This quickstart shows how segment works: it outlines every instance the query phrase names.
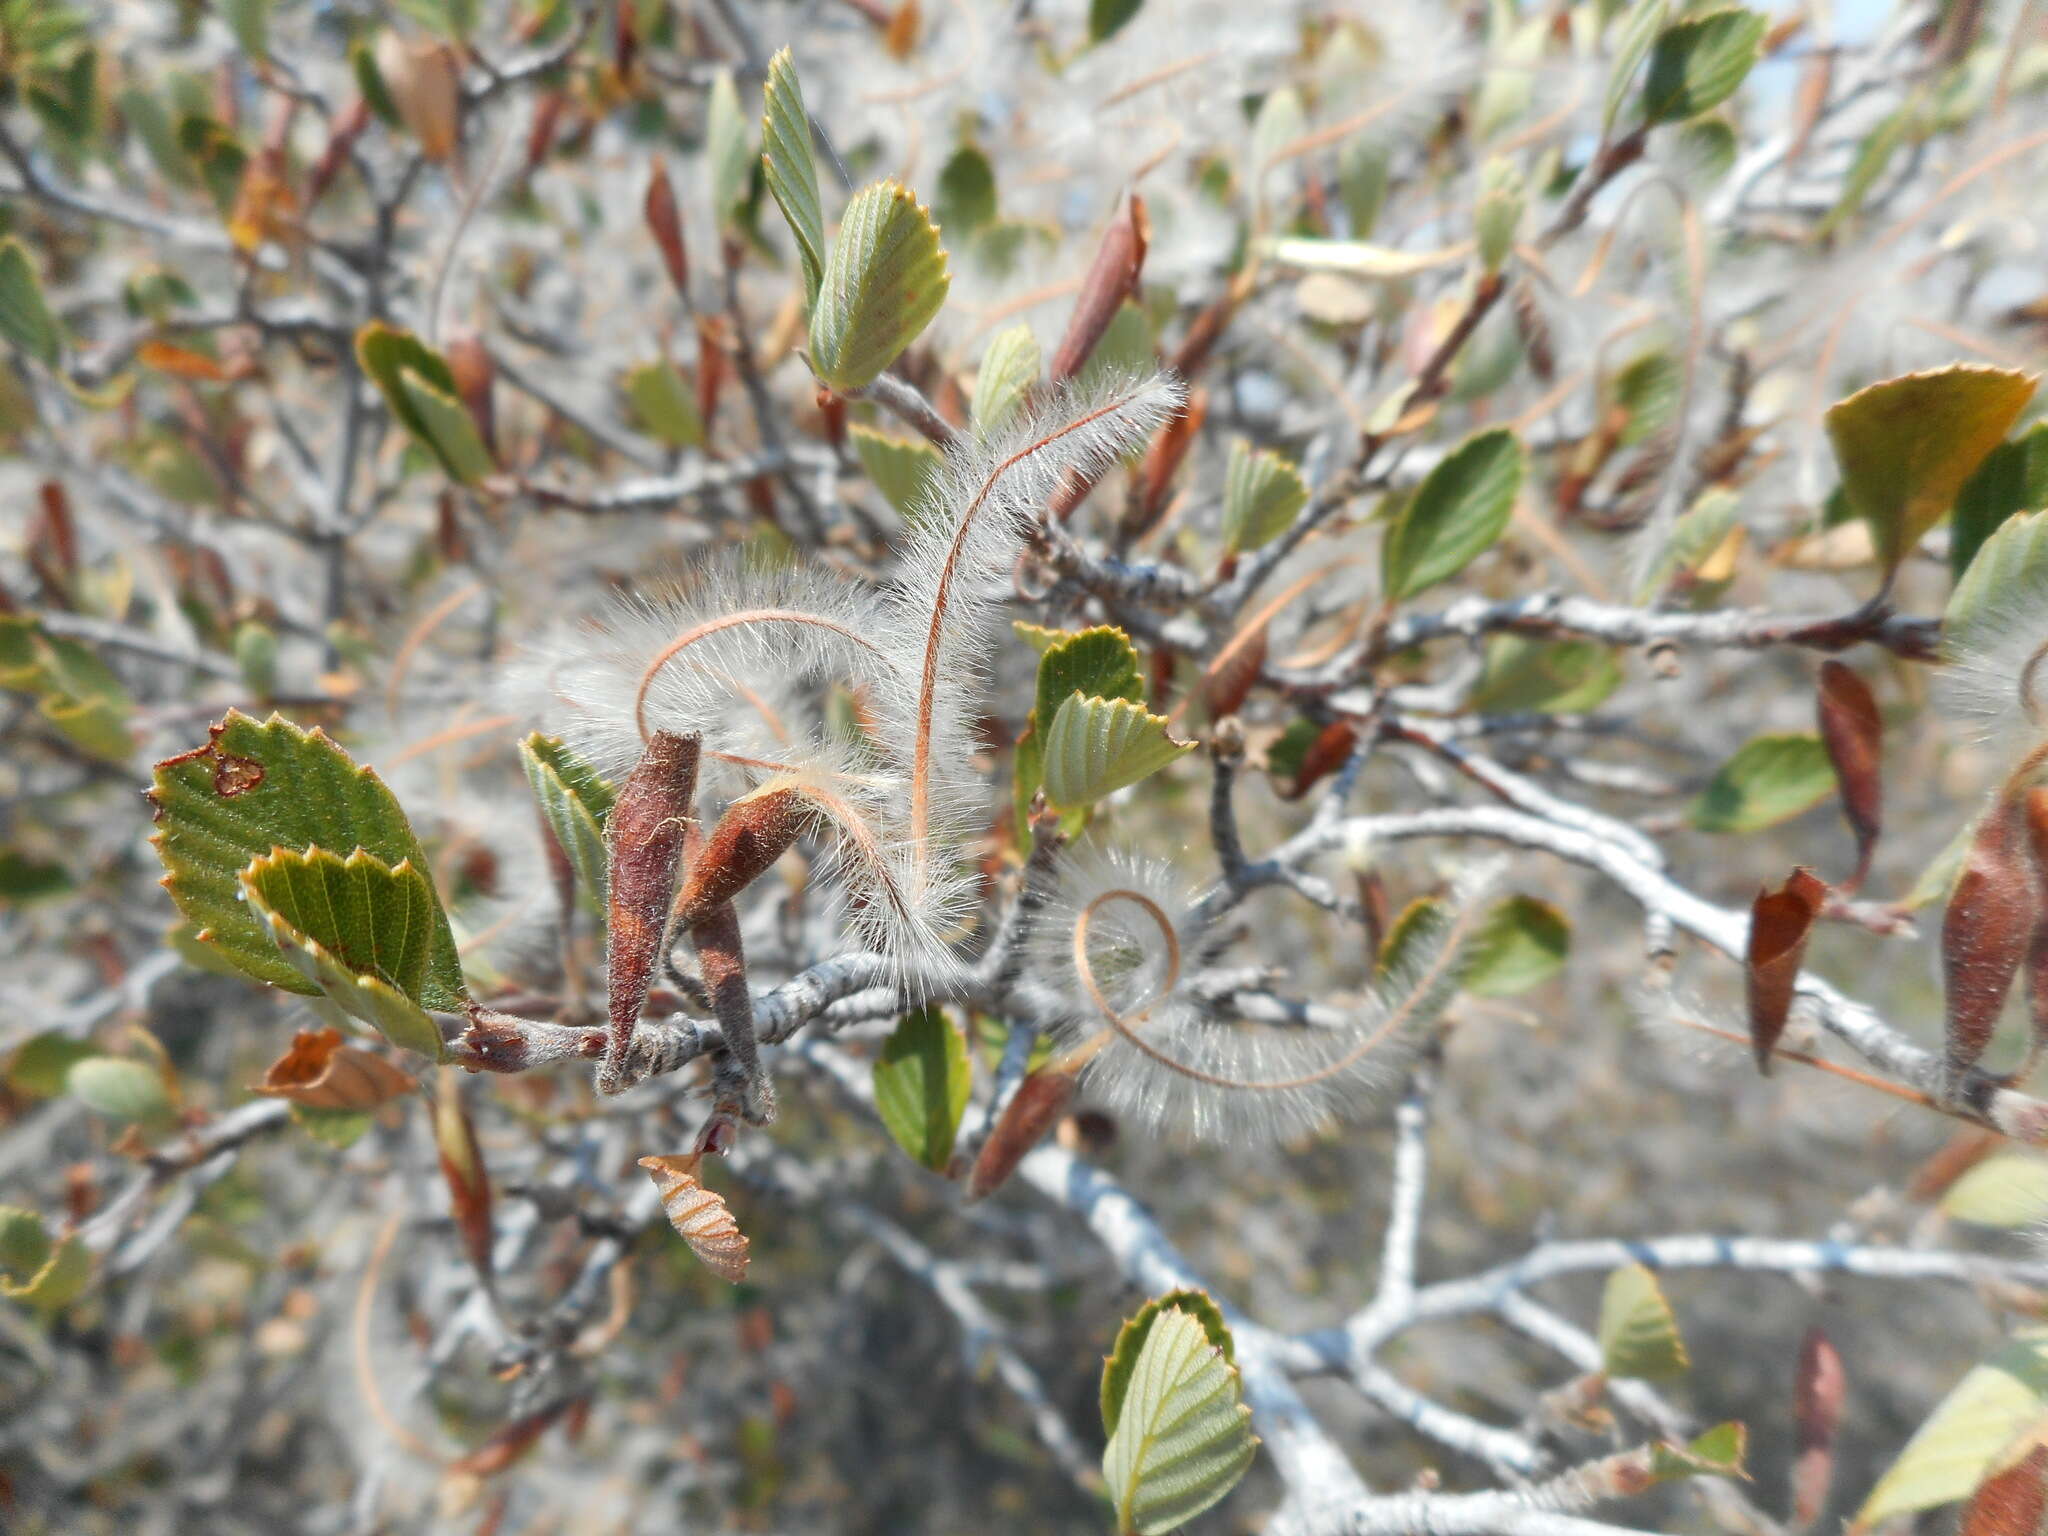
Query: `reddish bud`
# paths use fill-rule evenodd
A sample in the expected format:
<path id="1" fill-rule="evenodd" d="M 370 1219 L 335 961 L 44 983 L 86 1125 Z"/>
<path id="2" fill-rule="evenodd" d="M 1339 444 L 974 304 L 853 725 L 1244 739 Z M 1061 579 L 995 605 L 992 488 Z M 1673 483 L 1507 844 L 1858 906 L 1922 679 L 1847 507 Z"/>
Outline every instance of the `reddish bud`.
<path id="1" fill-rule="evenodd" d="M 1792 1472 L 1793 1527 L 1800 1530 L 1811 1526 L 1824 1508 L 1832 1479 L 1835 1443 L 1846 1395 L 1846 1377 L 1841 1358 L 1824 1331 L 1817 1326 L 1808 1330 L 1801 1344 L 1794 1380 L 1794 1413 L 1797 1453 Z"/>
<path id="2" fill-rule="evenodd" d="M 730 366 L 717 317 L 700 316 L 698 317 L 699 357 L 696 382 L 699 414 L 708 436 L 714 424 L 723 388 Z"/>
<path id="3" fill-rule="evenodd" d="M 1076 1075 L 1048 1066 L 1027 1076 L 1003 1111 L 980 1150 L 968 1180 L 967 1196 L 971 1200 L 981 1199 L 1006 1182 L 1024 1157 L 1040 1142 L 1064 1112 L 1077 1089 Z"/>
<path id="4" fill-rule="evenodd" d="M 1941 941 L 1946 1003 L 1945 1039 L 1950 1091 L 1988 1046 L 2015 976 L 2031 945 L 2039 903 L 2024 844 L 2027 807 L 2019 797 L 2008 795 L 1988 812 L 1972 845 L 1944 915 Z"/>
<path id="5" fill-rule="evenodd" d="M 1839 887 L 1846 894 L 1857 890 L 1865 879 L 1882 825 L 1882 721 L 1874 696 L 1861 677 L 1842 663 L 1830 659 L 1821 668 L 1817 724 L 1836 775 L 1843 812 L 1857 839 L 1858 861 L 1854 874 Z"/>
<path id="6" fill-rule="evenodd" d="M 1759 1072 L 1769 1076 L 1772 1054 L 1787 1021 L 1806 944 L 1827 896 L 1828 886 L 1805 867 L 1797 867 L 1778 891 L 1761 890 L 1754 902 L 1747 946 L 1745 982 L 1750 1038 Z"/>
<path id="7" fill-rule="evenodd" d="M 702 847 L 692 852 L 689 869 L 675 902 L 676 921 L 692 928 L 715 908 L 729 903 L 771 867 L 791 845 L 803 825 L 806 802 L 797 790 L 784 788 L 749 796 L 731 803 Z"/>
<path id="8" fill-rule="evenodd" d="M 687 305 L 689 301 L 689 266 L 678 209 L 667 173 L 661 161 L 657 158 L 653 165 L 644 200 L 645 219 L 658 247 L 672 284 Z"/>
<path id="9" fill-rule="evenodd" d="M 754 1124 L 768 1124 L 775 1118 L 776 1102 L 772 1088 L 761 1068 L 755 1034 L 753 1004 L 737 915 L 730 901 L 707 909 L 689 929 L 713 1012 L 720 1025 L 732 1071 L 717 1080 L 714 1121 L 722 1114 L 736 1114 Z"/>
<path id="10" fill-rule="evenodd" d="M 610 1045 L 597 1079 L 602 1093 L 622 1092 L 627 1055 L 663 944 L 687 830 L 691 821 L 700 748 L 700 738 L 658 731 L 620 791 L 607 821 L 608 869 L 608 966 Z"/>
<path id="11" fill-rule="evenodd" d="M 843 450 L 846 438 L 847 403 L 844 397 L 825 387 L 820 387 L 816 393 L 816 403 L 823 419 L 827 439 L 835 451 Z"/>
<path id="12" fill-rule="evenodd" d="M 1054 356 L 1050 377 L 1055 385 L 1076 376 L 1085 365 L 1124 301 L 1137 293 L 1149 238 L 1149 221 L 1142 198 L 1132 192 L 1106 231 L 1091 267 L 1083 282 L 1065 333 Z"/>

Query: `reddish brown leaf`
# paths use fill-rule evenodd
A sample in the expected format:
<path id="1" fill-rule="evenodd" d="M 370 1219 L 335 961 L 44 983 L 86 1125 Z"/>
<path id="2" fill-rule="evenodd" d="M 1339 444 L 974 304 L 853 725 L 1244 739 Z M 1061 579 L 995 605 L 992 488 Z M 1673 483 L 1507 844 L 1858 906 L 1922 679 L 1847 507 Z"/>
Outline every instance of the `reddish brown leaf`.
<path id="1" fill-rule="evenodd" d="M 2038 1053 L 2048 1042 L 2048 904 L 2044 904 L 2036 919 L 2025 960 L 2031 1036 L 2034 1051 Z M 2028 791 L 2025 803 L 2028 851 L 2037 890 L 2048 889 L 2048 788 L 2037 787 Z"/>
<path id="2" fill-rule="evenodd" d="M 368 101 L 359 96 L 333 123 L 327 142 L 308 175 L 305 198 L 306 211 L 310 213 L 324 195 L 349 159 L 355 144 L 373 119 Z"/>
<path id="3" fill-rule="evenodd" d="M 296 1032 L 290 1049 L 268 1068 L 262 1082 L 251 1086 L 256 1094 L 280 1097 L 309 1108 L 353 1110 L 368 1110 L 416 1089 L 416 1081 L 374 1053 L 344 1044 L 340 1030 L 324 1028 Z"/>
<path id="4" fill-rule="evenodd" d="M 1159 429 L 1149 448 L 1138 475 L 1138 487 L 1132 504 L 1118 531 L 1126 542 L 1135 542 L 1154 529 L 1167 507 L 1173 479 L 1205 423 L 1208 400 L 1207 390 L 1193 390 L 1178 411 Z"/>
<path id="5" fill-rule="evenodd" d="M 456 383 L 458 397 L 469 412 L 487 449 L 495 456 L 497 450 L 493 396 L 494 364 L 483 342 L 472 333 L 451 339 L 446 348 L 446 360 Z"/>
<path id="6" fill-rule="evenodd" d="M 1839 661 L 1828 660 L 1821 669 L 1818 702 L 1818 727 L 1836 775 L 1842 808 L 1858 842 L 1858 860 L 1854 874 L 1838 888 L 1846 895 L 1858 889 L 1867 875 L 1874 848 L 1882 828 L 1882 722 L 1874 696 L 1861 677 Z"/>
<path id="7" fill-rule="evenodd" d="M 230 377 L 228 369 L 218 360 L 197 351 L 155 339 L 141 343 L 136 358 L 146 367 L 175 377 L 206 382 L 222 382 Z"/>
<path id="8" fill-rule="evenodd" d="M 1027 1076 L 1002 1113 L 981 1148 L 968 1179 L 967 1198 L 980 1200 L 1007 1181 L 1023 1158 L 1039 1143 L 1066 1109 L 1076 1090 L 1077 1078 L 1071 1073 L 1049 1066 Z"/>
<path id="9" fill-rule="evenodd" d="M 1085 365 L 1125 299 L 1134 296 L 1140 283 L 1149 237 L 1149 222 L 1143 199 L 1133 192 L 1106 231 L 1091 267 L 1083 282 L 1066 330 L 1054 357 L 1050 377 L 1055 385 L 1076 376 Z"/>
<path id="10" fill-rule="evenodd" d="M 597 1081 L 602 1092 L 621 1092 L 626 1059 L 665 935 L 686 833 L 692 817 L 700 738 L 658 731 L 621 789 L 607 821 L 608 875 L 608 967 L 610 1044 Z"/>
<path id="11" fill-rule="evenodd" d="M 908 58 L 915 47 L 920 28 L 921 14 L 917 0 L 901 0 L 885 28 L 883 46 L 892 58 L 902 62 Z"/>
<path id="12" fill-rule="evenodd" d="M 1236 714 L 1258 679 L 1267 657 L 1269 629 L 1262 624 L 1220 650 L 1205 671 L 1200 684 L 1205 708 L 1211 720 L 1220 720 Z"/>
<path id="13" fill-rule="evenodd" d="M 501 1473 L 523 1458 L 545 1431 L 576 1403 L 587 1403 L 588 1398 L 566 1398 L 540 1410 L 517 1419 L 499 1428 L 474 1451 L 450 1464 L 449 1472 L 483 1478 Z"/>
<path id="14" fill-rule="evenodd" d="M 1348 761 L 1356 747 L 1357 735 L 1354 725 L 1344 720 L 1336 720 L 1323 727 L 1304 754 L 1293 782 L 1281 794 L 1287 800 L 1299 799 L 1318 782 Z"/>
<path id="15" fill-rule="evenodd" d="M 561 115 L 568 102 L 567 92 L 560 90 L 544 92 L 536 101 L 525 149 L 524 174 L 529 175 L 542 163 L 552 148 Z"/>
<path id="16" fill-rule="evenodd" d="M 1204 366 L 1232 317 L 1241 297 L 1238 287 L 1234 284 L 1224 295 L 1207 306 L 1197 315 L 1170 361 L 1170 368 L 1184 380 L 1192 380 Z"/>
<path id="17" fill-rule="evenodd" d="M 1761 890 L 1753 905 L 1746 957 L 1746 992 L 1750 1037 L 1759 1071 L 1769 1076 L 1771 1056 L 1788 1017 L 1807 940 L 1827 895 L 1827 884 L 1803 866 L 1796 868 L 1779 891 Z"/>
<path id="18" fill-rule="evenodd" d="M 717 318 L 700 315 L 698 319 L 699 353 L 697 376 L 697 402 L 700 416 L 708 436 L 713 426 L 724 384 L 730 366 Z"/>
<path id="19" fill-rule="evenodd" d="M 687 305 L 689 299 L 689 266 L 678 209 L 667 173 L 660 159 L 655 160 L 645 196 L 644 210 L 646 221 L 659 249 L 672 284 Z"/>
<path id="20" fill-rule="evenodd" d="M 1946 1062 L 1952 1081 L 1973 1066 L 1989 1044 L 2015 976 L 2031 944 L 2040 904 L 2025 847 L 2026 806 L 2020 797 L 2007 796 L 1985 816 L 1944 914 L 1941 942 L 1946 1004 Z"/>
<path id="21" fill-rule="evenodd" d="M 767 871 L 791 845 L 803 824 L 807 801 L 794 789 L 777 789 L 741 798 L 730 805 L 700 849 L 693 850 L 687 874 L 675 903 L 676 921 L 692 928 L 715 908 L 727 904 Z"/>
<path id="22" fill-rule="evenodd" d="M 1961 1176 L 2003 1146 L 2003 1138 L 1999 1133 L 1968 1127 L 1956 1130 L 1945 1143 L 1919 1165 L 1906 1187 L 1907 1198 L 1919 1203 L 1931 1203 L 1940 1199 Z"/>
<path id="23" fill-rule="evenodd" d="M 776 1113 L 776 1098 L 759 1062 L 755 1033 L 753 1006 L 736 910 L 729 901 L 712 906 L 696 918 L 689 931 L 702 977 L 723 1035 L 730 1070 L 715 1078 L 715 1106 L 720 1116 L 735 1115 L 757 1125 L 771 1123 Z M 707 1132 L 706 1147 L 723 1151 L 720 1133 Z"/>
<path id="24" fill-rule="evenodd" d="M 2019 1462 L 1986 1478 L 1977 1488 L 1961 1519 L 1958 1536 L 2036 1536 L 2048 1507 L 2048 1446 L 2037 1445 Z"/>
<path id="25" fill-rule="evenodd" d="M 439 1068 L 434 1111 L 434 1130 L 441 1169 L 448 1185 L 455 1225 L 477 1274 L 488 1284 L 493 1274 L 492 1188 L 462 1096 L 466 1075 L 459 1067 Z"/>
<path id="26" fill-rule="evenodd" d="M 1794 1381 L 1794 1415 L 1797 1451 L 1791 1475 L 1793 1499 L 1792 1525 L 1797 1529 L 1809 1528 L 1824 1509 L 1832 1480 L 1835 1444 L 1846 1395 L 1846 1374 L 1839 1354 L 1821 1327 L 1810 1327 L 1801 1344 Z"/>

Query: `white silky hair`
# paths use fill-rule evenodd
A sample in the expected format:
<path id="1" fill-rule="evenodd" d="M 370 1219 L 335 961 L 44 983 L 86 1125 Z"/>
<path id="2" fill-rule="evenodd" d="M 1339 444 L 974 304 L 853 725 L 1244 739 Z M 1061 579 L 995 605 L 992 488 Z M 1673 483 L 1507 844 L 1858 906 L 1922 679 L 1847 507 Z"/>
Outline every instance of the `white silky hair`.
<path id="1" fill-rule="evenodd" d="M 891 856 L 907 883 L 908 909 L 920 931 L 907 936 L 908 948 L 934 956 L 973 905 L 973 884 L 952 855 L 984 824 L 987 792 L 974 767 L 976 721 L 984 703 L 1001 608 L 1013 589 L 1015 562 L 1033 525 L 1068 473 L 1098 476 L 1141 447 L 1181 403 L 1180 385 L 1164 375 L 1141 379 L 1123 376 L 1047 391 L 986 437 L 963 440 L 934 477 L 911 527 L 875 636 L 896 664 L 872 698 L 881 749 L 907 788 L 893 826 Z"/>
<path id="2" fill-rule="evenodd" d="M 2048 580 L 2037 573 L 2006 585 L 1964 627 L 1944 633 L 1942 667 L 1936 677 L 1935 697 L 1942 712 L 2005 760 L 2016 759 L 2048 737 Z"/>
<path id="3" fill-rule="evenodd" d="M 1287 1142 L 1318 1132 L 1372 1103 L 1394 1080 L 1457 990 L 1460 953 L 1473 928 L 1473 911 L 1499 860 L 1467 867 L 1454 882 L 1452 892 L 1410 930 L 1399 958 L 1337 1028 L 1319 1021 L 1258 1022 L 1220 1017 L 1189 986 L 1196 944 L 1194 893 L 1184 875 L 1169 862 L 1122 851 L 1078 853 L 1067 862 L 1033 942 L 1033 971 L 1062 1001 L 1056 1033 L 1069 1050 L 1098 1045 L 1083 1071 L 1088 1093 L 1121 1119 L 1182 1141 L 1235 1146 Z M 1075 937 L 1086 913 L 1086 964 L 1098 991 L 1140 1046 L 1106 1019 L 1077 961 Z M 1175 933 L 1182 968 L 1176 978 L 1158 917 L 1124 891 L 1151 902 Z"/>

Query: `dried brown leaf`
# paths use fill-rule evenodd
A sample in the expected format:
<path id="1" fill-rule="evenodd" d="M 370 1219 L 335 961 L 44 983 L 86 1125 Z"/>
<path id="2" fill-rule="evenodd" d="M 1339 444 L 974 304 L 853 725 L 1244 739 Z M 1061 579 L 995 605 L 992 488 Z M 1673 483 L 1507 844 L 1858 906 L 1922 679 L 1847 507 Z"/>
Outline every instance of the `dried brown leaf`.
<path id="1" fill-rule="evenodd" d="M 1986 1478 L 1974 1493 L 1962 1517 L 1958 1536 L 2036 1536 L 2048 1511 L 2048 1446 L 2037 1445 L 2019 1462 Z"/>
<path id="2" fill-rule="evenodd" d="M 339 1029 L 323 1028 L 296 1032 L 290 1049 L 269 1066 L 262 1081 L 251 1087 L 256 1094 L 282 1098 L 310 1109 L 369 1110 L 418 1088 L 417 1081 L 372 1052 L 346 1044 Z"/>
<path id="3" fill-rule="evenodd" d="M 1753 905 L 1746 957 L 1746 992 L 1750 1037 L 1759 1072 L 1769 1075 L 1771 1056 L 1787 1020 L 1806 943 L 1827 894 L 1826 883 L 1802 866 L 1795 869 L 1778 891 L 1761 890 Z"/>
<path id="4" fill-rule="evenodd" d="M 968 1199 L 979 1200 L 1006 1183 L 1020 1161 L 1037 1145 L 1061 1116 L 1075 1093 L 1078 1078 L 1072 1073 L 1048 1066 L 1027 1076 L 998 1119 L 979 1152 L 968 1181 Z"/>
<path id="5" fill-rule="evenodd" d="M 650 1156 L 639 1159 L 639 1166 L 647 1169 L 654 1181 L 669 1219 L 699 1260 L 721 1278 L 736 1284 L 745 1278 L 749 1261 L 749 1243 L 721 1196 L 703 1187 L 696 1178 L 697 1159 L 693 1157 Z"/>
<path id="6" fill-rule="evenodd" d="M 1793 1526 L 1798 1529 L 1810 1528 L 1825 1506 L 1833 1475 L 1834 1449 L 1846 1395 L 1846 1376 L 1840 1356 L 1825 1332 L 1818 1325 L 1809 1329 L 1802 1341 L 1794 1380 L 1794 1418 L 1797 1450 L 1792 1472 Z"/>
<path id="7" fill-rule="evenodd" d="M 1872 855 L 1882 828 L 1882 721 L 1874 696 L 1861 677 L 1839 661 L 1829 660 L 1821 668 L 1817 710 L 1819 730 L 1837 777 L 1842 809 L 1857 839 L 1858 857 L 1855 872 L 1839 886 L 1844 895 L 1856 891 L 1867 875 Z"/>

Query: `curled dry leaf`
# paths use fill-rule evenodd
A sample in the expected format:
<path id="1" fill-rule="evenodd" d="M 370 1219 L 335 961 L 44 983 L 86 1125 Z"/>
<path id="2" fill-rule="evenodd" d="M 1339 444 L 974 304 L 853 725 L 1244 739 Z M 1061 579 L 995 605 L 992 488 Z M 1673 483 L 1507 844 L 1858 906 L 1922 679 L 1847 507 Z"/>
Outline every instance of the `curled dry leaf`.
<path id="1" fill-rule="evenodd" d="M 1817 1326 L 1809 1329 L 1801 1343 L 1794 1383 L 1794 1415 L 1797 1452 L 1791 1475 L 1793 1502 L 1792 1525 L 1797 1529 L 1809 1528 L 1819 1517 L 1825 1505 L 1832 1480 L 1835 1443 L 1846 1395 L 1846 1376 L 1840 1355 L 1825 1332 Z"/>
<path id="2" fill-rule="evenodd" d="M 2033 1536 L 2041 1529 L 2044 1513 L 2048 1513 L 2048 1446 L 2035 1445 L 2020 1461 L 1986 1478 L 1975 1491 L 1965 1511 L 1959 1529 L 1959 1536 Z"/>
<path id="3" fill-rule="evenodd" d="M 1860 676 L 1840 661 L 1828 660 L 1821 669 L 1817 711 L 1819 731 L 1836 774 L 1843 812 L 1857 839 L 1858 859 L 1855 871 L 1839 888 L 1846 894 L 1858 889 L 1867 875 L 1872 854 L 1882 828 L 1882 721 L 1872 692 Z"/>
<path id="4" fill-rule="evenodd" d="M 1076 1074 L 1048 1066 L 1026 1076 L 980 1149 L 968 1181 L 968 1199 L 980 1200 L 1006 1182 L 1024 1156 L 1033 1149 L 1065 1111 L 1077 1088 Z"/>
<path id="5" fill-rule="evenodd" d="M 1983 818 L 1944 915 L 1941 943 L 1945 990 L 1946 1065 L 1952 1082 L 1976 1063 L 1990 1042 L 2014 978 L 2031 945 L 2039 908 L 2035 882 L 2023 844 L 2027 805 L 2022 797 L 2008 795 Z"/>
<path id="6" fill-rule="evenodd" d="M 1051 381 L 1056 385 L 1075 377 L 1086 364 L 1125 300 L 1135 294 L 1141 279 L 1150 233 L 1149 219 L 1143 199 L 1133 192 L 1107 229 L 1080 290 L 1052 364 Z"/>
<path id="7" fill-rule="evenodd" d="M 409 40 L 388 29 L 378 39 L 375 56 L 376 70 L 401 121 L 419 142 L 423 153 L 431 162 L 447 162 L 454 154 L 458 143 L 461 94 L 459 68 L 453 50 L 444 43 L 424 38 Z"/>
<path id="8" fill-rule="evenodd" d="M 1292 782 L 1283 793 L 1283 799 L 1298 800 L 1319 781 L 1338 769 L 1349 760 L 1357 745 L 1357 731 L 1349 721 L 1339 719 L 1326 724 L 1310 743 L 1302 758 Z"/>
<path id="9" fill-rule="evenodd" d="M 698 1259 L 721 1278 L 736 1284 L 745 1278 L 749 1260 L 749 1241 L 741 1231 L 721 1196 L 702 1187 L 696 1176 L 697 1159 L 691 1157 L 650 1156 L 639 1159 L 639 1165 L 648 1170 L 661 1196 L 665 1212 Z"/>
<path id="10" fill-rule="evenodd" d="M 1796 868 L 1779 891 L 1761 890 L 1753 905 L 1746 958 L 1746 992 L 1751 1042 L 1759 1071 L 1768 1076 L 1772 1053 L 1786 1023 L 1807 941 L 1828 892 L 1825 883 L 1803 866 Z"/>
<path id="11" fill-rule="evenodd" d="M 289 1050 L 269 1066 L 263 1079 L 251 1089 L 257 1094 L 282 1098 L 310 1109 L 368 1110 L 417 1089 L 417 1081 L 372 1052 L 344 1044 L 343 1034 L 335 1028 L 297 1031 Z"/>

